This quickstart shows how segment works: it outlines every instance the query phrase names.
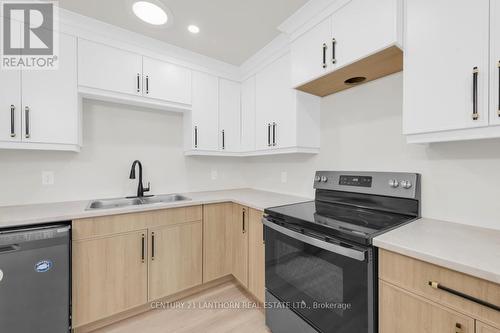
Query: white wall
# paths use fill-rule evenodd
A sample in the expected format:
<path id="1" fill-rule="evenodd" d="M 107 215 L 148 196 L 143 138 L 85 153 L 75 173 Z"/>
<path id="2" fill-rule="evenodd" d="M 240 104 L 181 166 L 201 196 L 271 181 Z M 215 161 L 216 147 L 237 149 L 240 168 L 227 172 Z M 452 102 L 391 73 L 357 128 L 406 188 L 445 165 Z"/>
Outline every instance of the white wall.
<path id="1" fill-rule="evenodd" d="M 145 182 L 151 181 L 153 193 L 166 193 L 241 187 L 245 186 L 240 167 L 244 162 L 238 159 L 187 157 L 183 156 L 182 115 L 169 112 L 142 110 L 120 105 L 85 100 L 83 112 L 84 147 L 80 153 L 31 151 L 16 151 L 0 150 L 0 205 L 6 205 L 99 198 L 118 197 L 135 194 L 137 181 L 128 179 L 132 160 L 139 159 L 143 162 Z M 41 186 L 41 172 L 45 170 L 55 172 L 55 184 L 51 186 Z M 219 177 L 215 181 L 210 178 L 212 169 L 216 169 Z"/>
<path id="2" fill-rule="evenodd" d="M 314 172 L 320 170 L 398 171 L 418 172 L 422 174 L 423 216 L 451 221 L 500 229 L 500 211 L 497 206 L 500 199 L 500 140 L 460 142 L 428 145 L 407 145 L 402 134 L 402 74 L 400 73 L 322 99 L 321 144 L 321 153 L 315 157 L 299 156 L 276 156 L 261 158 L 252 158 L 246 169 L 246 179 L 257 188 L 309 196 L 313 195 L 312 187 Z M 281 172 L 287 172 L 288 183 L 281 183 Z"/>

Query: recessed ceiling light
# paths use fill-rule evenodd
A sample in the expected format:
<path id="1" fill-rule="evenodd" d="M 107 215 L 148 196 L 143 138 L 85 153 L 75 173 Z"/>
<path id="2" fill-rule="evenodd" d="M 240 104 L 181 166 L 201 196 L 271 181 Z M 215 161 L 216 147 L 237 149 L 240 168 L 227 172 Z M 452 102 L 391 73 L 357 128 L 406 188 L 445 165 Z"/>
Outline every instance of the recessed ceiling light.
<path id="1" fill-rule="evenodd" d="M 194 34 L 196 34 L 200 32 L 200 28 L 198 26 L 194 25 L 189 25 L 187 29 L 188 29 L 188 31 Z"/>
<path id="2" fill-rule="evenodd" d="M 169 18 L 165 10 L 155 3 L 148 1 L 137 1 L 133 3 L 132 8 L 133 11 L 136 16 L 145 22 L 154 25 L 162 25 L 166 24 Z"/>

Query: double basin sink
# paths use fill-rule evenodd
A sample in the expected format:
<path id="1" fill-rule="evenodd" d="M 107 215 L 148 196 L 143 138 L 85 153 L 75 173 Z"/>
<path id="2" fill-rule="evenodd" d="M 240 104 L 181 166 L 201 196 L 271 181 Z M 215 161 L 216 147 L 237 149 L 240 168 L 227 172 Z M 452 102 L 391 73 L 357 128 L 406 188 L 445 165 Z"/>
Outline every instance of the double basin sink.
<path id="1" fill-rule="evenodd" d="M 173 203 L 183 201 L 191 200 L 190 198 L 177 194 L 170 194 L 168 195 L 159 195 L 155 196 L 143 197 L 108 199 L 99 200 L 91 201 L 86 210 L 108 209 L 117 208 L 146 205 L 158 204 Z"/>

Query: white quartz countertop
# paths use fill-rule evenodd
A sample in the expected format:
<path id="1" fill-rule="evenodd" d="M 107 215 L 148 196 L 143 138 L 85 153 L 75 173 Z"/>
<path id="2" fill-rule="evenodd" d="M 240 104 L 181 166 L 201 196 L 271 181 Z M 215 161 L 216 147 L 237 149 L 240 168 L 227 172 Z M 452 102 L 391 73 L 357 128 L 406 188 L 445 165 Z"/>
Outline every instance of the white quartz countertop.
<path id="1" fill-rule="evenodd" d="M 500 284 L 500 230 L 487 229 L 460 224 L 423 218 L 377 237 L 373 240 L 375 246 L 434 264 Z"/>
<path id="2" fill-rule="evenodd" d="M 6 206 L 0 207 L 0 228 L 55 222 L 69 221 L 76 219 L 100 216 L 114 215 L 128 213 L 189 206 L 214 203 L 227 202 L 233 202 L 259 210 L 271 207 L 313 200 L 313 199 L 251 189 L 235 189 L 233 190 L 228 190 L 201 192 L 181 193 L 192 200 L 182 201 L 171 203 L 144 205 L 121 208 L 106 209 L 86 210 L 90 200 L 79 201 L 13 206 Z"/>

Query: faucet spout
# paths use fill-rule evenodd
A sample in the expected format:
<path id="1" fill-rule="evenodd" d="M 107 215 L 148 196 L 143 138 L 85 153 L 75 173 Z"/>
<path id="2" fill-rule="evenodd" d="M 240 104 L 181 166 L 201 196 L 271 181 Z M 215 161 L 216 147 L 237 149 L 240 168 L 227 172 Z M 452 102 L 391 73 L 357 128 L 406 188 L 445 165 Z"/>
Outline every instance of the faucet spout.
<path id="1" fill-rule="evenodd" d="M 136 167 L 138 164 L 139 168 L 139 177 L 138 182 L 137 197 L 144 197 L 144 193 L 150 191 L 150 185 L 148 182 L 148 187 L 144 189 L 143 183 L 142 164 L 139 160 L 135 160 L 132 165 L 129 178 L 132 179 L 136 179 Z"/>

